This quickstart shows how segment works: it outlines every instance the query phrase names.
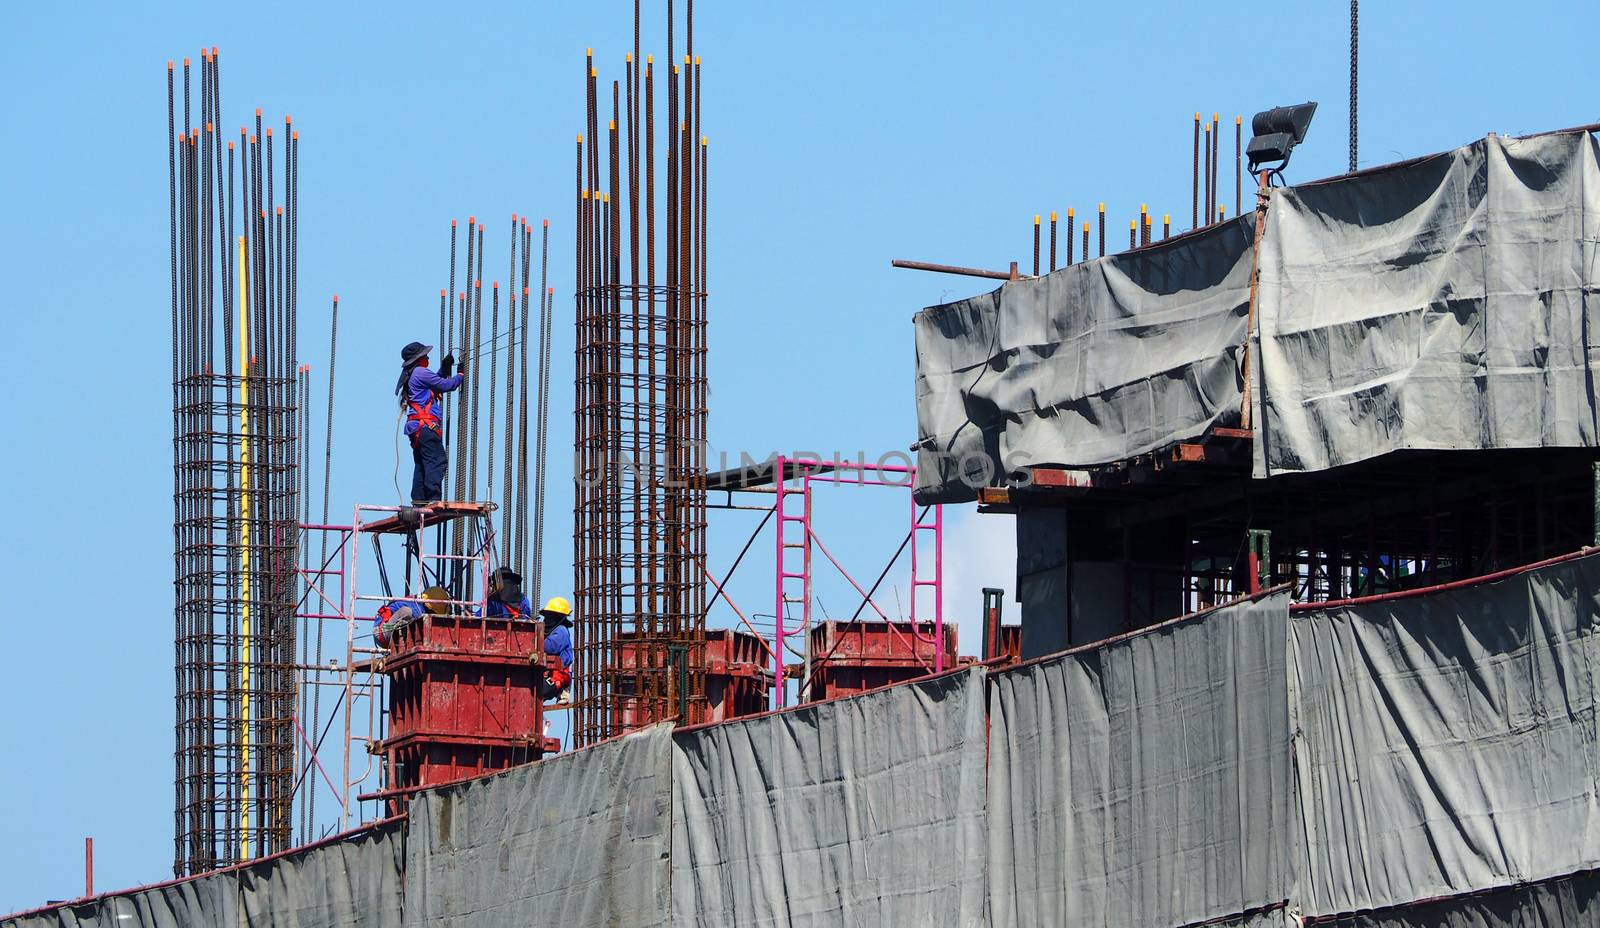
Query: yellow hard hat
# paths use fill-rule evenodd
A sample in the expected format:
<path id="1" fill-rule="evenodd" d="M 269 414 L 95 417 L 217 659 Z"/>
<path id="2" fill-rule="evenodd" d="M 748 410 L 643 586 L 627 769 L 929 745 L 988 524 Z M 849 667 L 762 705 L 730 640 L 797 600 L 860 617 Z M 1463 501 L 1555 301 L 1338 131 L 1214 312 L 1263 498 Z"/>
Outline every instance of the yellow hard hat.
<path id="1" fill-rule="evenodd" d="M 449 613 L 449 606 L 446 601 L 451 598 L 446 590 L 438 586 L 434 586 L 423 590 L 418 596 L 427 611 L 435 615 L 444 615 Z"/>
<path id="2" fill-rule="evenodd" d="M 573 610 L 571 604 L 565 597 L 560 596 L 556 596 L 549 599 L 541 611 L 541 614 L 550 614 L 559 615 L 565 617 L 571 617 Z"/>

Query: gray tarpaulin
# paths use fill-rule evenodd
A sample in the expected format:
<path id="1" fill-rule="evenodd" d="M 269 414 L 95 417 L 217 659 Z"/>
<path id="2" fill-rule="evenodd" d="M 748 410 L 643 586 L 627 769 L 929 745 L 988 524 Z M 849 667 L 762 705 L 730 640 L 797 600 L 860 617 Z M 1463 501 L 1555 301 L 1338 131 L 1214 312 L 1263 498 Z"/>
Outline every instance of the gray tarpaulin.
<path id="1" fill-rule="evenodd" d="M 403 826 L 397 823 L 349 839 L 239 870 L 235 875 L 244 925 L 253 928 L 316 928 L 342 926 L 357 928 L 387 928 L 401 924 L 401 883 L 404 843 Z"/>
<path id="2" fill-rule="evenodd" d="M 1426 901 L 1393 908 L 1358 913 L 1306 922 L 1316 928 L 1595 928 L 1600 925 L 1600 875 L 1592 870 L 1536 883 L 1507 886 L 1484 892 Z"/>
<path id="3" fill-rule="evenodd" d="M 106 896 L 79 905 L 68 905 L 1 922 L 2 928 L 203 928 L 233 928 L 237 925 L 236 882 L 230 873 L 167 884 L 149 889 Z"/>
<path id="4" fill-rule="evenodd" d="M 1288 594 L 1282 591 L 1083 650 L 995 674 L 991 693 L 989 802 L 990 906 L 995 926 L 1092 925 L 1116 928 L 1168 928 L 1280 903 L 1288 897 L 1291 784 L 1285 658 Z"/>
<path id="5" fill-rule="evenodd" d="M 1253 226 L 1238 219 L 1165 244 L 1076 264 L 1037 279 L 1010 281 L 994 292 L 926 309 L 916 315 L 918 446 L 916 498 L 925 504 L 975 500 L 977 487 L 1002 483 L 1007 473 L 1032 464 L 1085 465 L 1111 462 L 1202 434 L 1211 424 L 1237 420 L 1241 406 L 1239 359 L 1244 342 Z"/>
<path id="6" fill-rule="evenodd" d="M 4 928 L 320 928 L 395 926 L 400 922 L 402 829 L 399 825 L 387 825 L 332 843 L 234 870 L 115 895 L 1 922 Z"/>
<path id="7" fill-rule="evenodd" d="M 1304 826 L 1296 895 L 1307 914 L 1342 912 L 1546 877 L 1600 864 L 1600 762 L 1595 713 L 1596 664 L 1600 662 L 1600 557 L 1592 556 L 1545 567 L 1498 582 L 1414 597 L 1298 613 L 1291 622 L 1291 722 L 1298 730 L 1295 772 Z"/>
<path id="8" fill-rule="evenodd" d="M 1400 449 L 1466 449 L 1596 445 L 1596 240 L 1600 225 L 1600 180 L 1595 141 L 1585 132 L 1520 139 L 1491 136 L 1464 148 L 1387 170 L 1273 191 L 1261 251 L 1256 419 L 1266 425 L 1256 449 L 1255 475 L 1326 469 Z"/>
<path id="9" fill-rule="evenodd" d="M 670 725 L 658 725 L 624 737 L 468 783 L 424 792 L 410 804 L 404 918 L 412 926 L 491 926 L 550 925 L 565 928 L 626 928 L 667 923 L 672 784 Z"/>
<path id="10" fill-rule="evenodd" d="M 984 889 L 984 737 L 983 670 L 975 670 L 678 735 L 674 763 L 676 800 L 672 864 L 674 923 L 679 926 L 981 926 Z"/>

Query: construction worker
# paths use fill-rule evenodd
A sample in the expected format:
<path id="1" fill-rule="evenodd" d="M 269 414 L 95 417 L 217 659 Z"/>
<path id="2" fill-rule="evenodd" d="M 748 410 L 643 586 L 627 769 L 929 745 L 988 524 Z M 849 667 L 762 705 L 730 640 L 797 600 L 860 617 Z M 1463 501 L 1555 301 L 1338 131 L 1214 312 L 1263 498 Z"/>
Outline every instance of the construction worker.
<path id="1" fill-rule="evenodd" d="M 426 614 L 444 615 L 448 613 L 448 594 L 443 588 L 435 586 L 425 590 L 415 599 L 396 599 L 380 607 L 374 617 L 374 641 L 378 647 L 388 648 L 394 630 Z"/>
<path id="2" fill-rule="evenodd" d="M 522 577 L 509 567 L 501 566 L 490 575 L 486 604 L 488 617 L 533 620 L 533 608 L 530 601 L 523 593 L 521 587 Z"/>
<path id="3" fill-rule="evenodd" d="M 542 698 L 560 703 L 570 703 L 571 668 L 574 660 L 574 649 L 570 630 L 573 625 L 571 604 L 565 597 L 558 596 L 550 598 L 539 614 L 545 622 L 544 651 L 546 655 L 559 657 L 562 667 L 547 671 Z"/>
<path id="4" fill-rule="evenodd" d="M 396 388 L 406 414 L 405 433 L 409 436 L 414 458 L 414 475 L 411 494 L 414 507 L 442 500 L 442 486 L 448 463 L 448 459 L 442 436 L 442 394 L 455 390 L 462 384 L 465 374 L 465 363 L 453 376 L 454 355 L 446 355 L 440 376 L 429 369 L 429 355 L 434 347 L 413 341 L 402 349 L 402 370 Z"/>

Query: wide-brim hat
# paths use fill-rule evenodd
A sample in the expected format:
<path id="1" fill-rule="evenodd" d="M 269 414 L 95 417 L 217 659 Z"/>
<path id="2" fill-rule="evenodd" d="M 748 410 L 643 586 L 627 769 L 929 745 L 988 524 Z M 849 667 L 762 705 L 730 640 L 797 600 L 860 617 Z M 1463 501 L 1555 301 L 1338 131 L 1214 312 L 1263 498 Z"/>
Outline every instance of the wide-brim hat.
<path id="1" fill-rule="evenodd" d="M 422 357 L 430 355 L 435 347 L 418 342 L 411 342 L 402 349 L 401 355 L 403 364 L 411 364 Z"/>

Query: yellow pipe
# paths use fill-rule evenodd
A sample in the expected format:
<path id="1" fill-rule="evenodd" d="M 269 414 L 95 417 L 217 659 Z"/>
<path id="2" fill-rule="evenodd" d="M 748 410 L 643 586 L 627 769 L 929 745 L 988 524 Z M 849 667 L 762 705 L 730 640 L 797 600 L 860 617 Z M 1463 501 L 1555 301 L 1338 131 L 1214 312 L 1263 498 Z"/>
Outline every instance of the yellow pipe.
<path id="1" fill-rule="evenodd" d="M 240 235 L 238 243 L 239 293 L 238 316 L 239 344 L 239 367 L 242 373 L 239 390 L 241 434 L 240 441 L 240 458 L 241 462 L 239 515 L 241 522 L 241 607 L 240 631 L 242 648 L 241 663 L 242 714 L 241 721 L 241 831 L 240 860 L 251 859 L 250 829 L 250 668 L 251 664 L 250 611 L 250 531 L 248 377 L 250 360 L 246 309 L 247 279 L 246 240 Z"/>

